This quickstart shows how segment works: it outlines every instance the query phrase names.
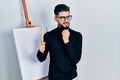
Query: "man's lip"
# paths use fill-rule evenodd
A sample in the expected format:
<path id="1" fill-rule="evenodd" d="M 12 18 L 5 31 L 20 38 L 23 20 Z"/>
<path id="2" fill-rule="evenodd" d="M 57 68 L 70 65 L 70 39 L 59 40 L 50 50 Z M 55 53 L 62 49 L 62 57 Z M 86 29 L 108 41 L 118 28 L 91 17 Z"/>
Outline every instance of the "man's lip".
<path id="1" fill-rule="evenodd" d="M 64 25 L 68 26 L 70 24 L 67 22 L 62 24 L 64 24 Z"/>
<path id="2" fill-rule="evenodd" d="M 69 24 L 69 22 L 64 22 L 66 23 L 62 23 L 65 24 Z"/>

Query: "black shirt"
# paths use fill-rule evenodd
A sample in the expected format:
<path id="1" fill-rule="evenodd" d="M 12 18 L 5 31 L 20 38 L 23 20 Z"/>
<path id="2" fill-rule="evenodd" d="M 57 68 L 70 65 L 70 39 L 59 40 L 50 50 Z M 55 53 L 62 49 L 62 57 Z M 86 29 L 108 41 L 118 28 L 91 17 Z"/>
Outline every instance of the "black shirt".
<path id="1" fill-rule="evenodd" d="M 42 60 L 43 62 L 46 58 L 49 50 L 50 54 L 50 61 L 49 72 L 48 76 L 49 80 L 71 80 L 77 76 L 77 70 L 76 72 L 77 68 L 76 65 L 79 61 L 81 59 L 82 45 L 82 37 L 81 33 L 75 31 L 71 29 L 69 29 L 70 33 L 69 42 L 65 44 L 62 39 L 62 28 L 61 28 L 58 27 L 53 30 L 49 32 L 47 32 L 44 36 L 44 41 L 46 42 L 46 46 L 45 51 L 46 52 L 42 53 L 39 51 L 38 50 L 37 56 L 38 60 L 42 62 Z"/>

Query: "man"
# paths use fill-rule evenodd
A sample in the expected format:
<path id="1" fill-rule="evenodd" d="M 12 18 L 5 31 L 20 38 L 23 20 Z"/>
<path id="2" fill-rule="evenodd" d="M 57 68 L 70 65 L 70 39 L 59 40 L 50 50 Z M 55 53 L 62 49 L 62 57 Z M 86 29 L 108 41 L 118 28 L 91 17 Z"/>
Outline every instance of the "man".
<path id="1" fill-rule="evenodd" d="M 39 49 L 37 55 L 38 60 L 42 62 L 43 61 L 45 60 L 48 53 L 49 50 L 50 56 L 50 62 L 48 78 L 50 80 L 76 80 L 77 74 L 77 69 L 76 65 L 79 61 L 81 59 L 82 45 L 82 35 L 80 33 L 73 30 L 69 28 L 70 24 L 70 21 L 72 17 L 70 14 L 70 10 L 69 7 L 64 4 L 58 4 L 55 8 L 54 10 L 55 16 L 54 18 L 55 20 L 58 24 L 57 28 L 51 31 L 46 33 L 44 36 L 44 41 L 39 44 L 38 49 Z"/>

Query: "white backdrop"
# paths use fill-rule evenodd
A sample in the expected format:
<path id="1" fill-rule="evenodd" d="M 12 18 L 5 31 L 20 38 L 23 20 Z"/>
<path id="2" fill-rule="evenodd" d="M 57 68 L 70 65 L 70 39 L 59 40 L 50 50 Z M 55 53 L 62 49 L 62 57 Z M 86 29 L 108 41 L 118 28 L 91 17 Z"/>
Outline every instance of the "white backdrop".
<path id="1" fill-rule="evenodd" d="M 73 0 L 27 0 L 30 19 L 35 26 L 36 26 L 42 23 L 48 26 L 48 30 L 50 30 L 56 27 L 56 23 L 54 21 L 53 16 L 54 18 L 53 10 L 56 4 L 60 3 L 64 3 L 70 6 L 71 8 L 71 13 L 73 16 L 73 18 L 71 22 L 71 28 L 72 28 L 79 31 L 83 34 L 83 51 L 82 58 L 78 65 L 78 71 L 79 79 L 82 80 L 120 80 L 120 68 L 119 70 L 120 64 L 120 57 L 119 59 L 120 53 L 120 23 L 120 0 L 77 0 L 79 1 Z M 14 41 L 12 31 L 15 28 L 21 28 L 25 27 L 24 17 L 22 8 L 21 4 L 21 0 L 0 0 L 0 80 L 10 80 L 8 79 L 15 80 L 21 80 L 20 69 L 18 62 L 17 53 L 15 49 Z"/>

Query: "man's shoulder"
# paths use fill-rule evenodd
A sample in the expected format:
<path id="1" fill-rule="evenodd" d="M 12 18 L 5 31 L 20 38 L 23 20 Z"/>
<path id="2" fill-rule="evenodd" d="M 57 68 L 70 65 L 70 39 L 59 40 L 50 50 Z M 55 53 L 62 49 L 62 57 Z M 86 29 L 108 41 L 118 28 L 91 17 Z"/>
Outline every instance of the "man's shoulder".
<path id="1" fill-rule="evenodd" d="M 53 34 L 55 34 L 56 28 L 55 28 L 50 31 L 46 32 L 44 36 L 49 36 Z"/>
<path id="2" fill-rule="evenodd" d="M 81 32 L 75 31 L 77 30 L 70 29 L 71 34 L 73 34 L 73 35 L 78 37 L 82 37 L 82 36 Z"/>

